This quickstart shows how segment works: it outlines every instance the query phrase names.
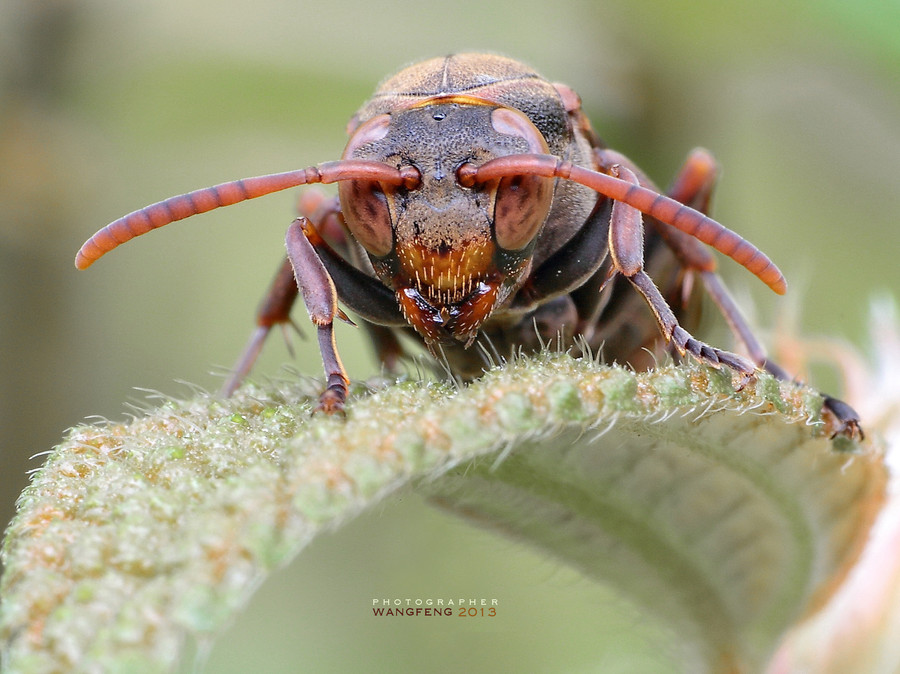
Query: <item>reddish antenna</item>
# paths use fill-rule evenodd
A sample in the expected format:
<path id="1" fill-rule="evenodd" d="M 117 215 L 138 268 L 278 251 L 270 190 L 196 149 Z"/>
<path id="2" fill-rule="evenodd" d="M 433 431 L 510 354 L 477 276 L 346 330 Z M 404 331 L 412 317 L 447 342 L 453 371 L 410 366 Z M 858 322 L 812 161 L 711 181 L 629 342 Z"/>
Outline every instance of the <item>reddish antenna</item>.
<path id="1" fill-rule="evenodd" d="M 227 182 L 166 199 L 133 212 L 108 224 L 84 243 L 76 256 L 75 264 L 78 269 L 85 269 L 102 256 L 125 242 L 152 230 L 191 216 L 300 185 L 318 183 L 331 183 L 346 180 L 374 181 L 390 185 L 404 185 L 410 190 L 420 183 L 420 175 L 414 167 L 395 168 L 381 162 L 365 160 L 338 160 L 303 169 Z"/>
<path id="2" fill-rule="evenodd" d="M 628 205 L 694 237 L 733 259 L 759 278 L 778 294 L 785 294 L 787 287 L 786 280 L 781 272 L 768 256 L 747 240 L 718 222 L 688 206 L 645 187 L 602 173 L 578 166 L 550 155 L 520 154 L 496 158 L 476 167 L 466 163 L 457 170 L 460 184 L 467 186 L 517 175 L 533 175 L 565 179 L 584 185 L 605 196 Z"/>

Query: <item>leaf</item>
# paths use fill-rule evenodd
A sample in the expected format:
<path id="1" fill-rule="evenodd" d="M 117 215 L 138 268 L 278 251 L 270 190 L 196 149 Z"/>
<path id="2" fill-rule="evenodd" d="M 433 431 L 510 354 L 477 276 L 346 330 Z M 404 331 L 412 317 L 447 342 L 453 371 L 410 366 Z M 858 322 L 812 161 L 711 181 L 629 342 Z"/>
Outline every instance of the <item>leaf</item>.
<path id="1" fill-rule="evenodd" d="M 694 365 L 669 366 L 642 374 L 547 353 L 496 369 L 466 388 L 423 382 L 400 382 L 374 392 L 357 392 L 345 418 L 309 415 L 316 392 L 309 382 L 244 388 L 228 401 L 201 394 L 184 402 L 168 401 L 130 423 L 76 427 L 48 459 L 23 495 L 3 545 L 2 663 L 12 672 L 92 670 L 162 672 L 177 668 L 190 640 L 205 641 L 219 633 L 271 571 L 287 563 L 320 532 L 335 527 L 398 490 L 411 489 L 430 495 L 441 506 L 536 545 L 591 576 L 616 585 L 682 638 L 684 671 L 737 671 L 762 665 L 788 625 L 823 603 L 856 558 L 883 497 L 885 476 L 880 456 L 846 441 L 835 447 L 817 422 L 821 397 L 808 389 L 780 384 L 766 375 L 737 392 L 727 374 Z"/>

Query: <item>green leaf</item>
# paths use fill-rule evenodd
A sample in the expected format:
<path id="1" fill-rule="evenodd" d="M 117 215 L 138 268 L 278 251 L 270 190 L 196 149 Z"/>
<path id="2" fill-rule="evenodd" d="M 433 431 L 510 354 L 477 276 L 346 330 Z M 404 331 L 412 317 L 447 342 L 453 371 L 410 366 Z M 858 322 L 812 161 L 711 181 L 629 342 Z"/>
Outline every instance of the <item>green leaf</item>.
<path id="1" fill-rule="evenodd" d="M 851 443 L 837 452 L 818 421 L 821 398 L 806 389 L 780 384 L 766 375 L 735 392 L 719 372 L 694 365 L 671 366 L 640 374 L 562 355 L 547 354 L 514 362 L 465 387 L 423 382 L 400 382 L 372 392 L 356 391 L 345 418 L 310 414 L 317 390 L 308 382 L 244 388 L 228 401 L 202 395 L 188 401 L 169 401 L 129 424 L 76 427 L 49 458 L 22 496 L 3 545 L 2 658 L 10 672 L 95 670 L 165 672 L 184 664 L 186 642 L 204 643 L 218 634 L 270 572 L 287 563 L 315 537 L 401 490 L 418 490 L 443 507 L 528 542 L 632 596 L 648 615 L 679 635 L 685 672 L 758 669 L 775 647 L 784 629 L 824 600 L 855 560 L 883 497 L 885 478 L 881 457 Z"/>

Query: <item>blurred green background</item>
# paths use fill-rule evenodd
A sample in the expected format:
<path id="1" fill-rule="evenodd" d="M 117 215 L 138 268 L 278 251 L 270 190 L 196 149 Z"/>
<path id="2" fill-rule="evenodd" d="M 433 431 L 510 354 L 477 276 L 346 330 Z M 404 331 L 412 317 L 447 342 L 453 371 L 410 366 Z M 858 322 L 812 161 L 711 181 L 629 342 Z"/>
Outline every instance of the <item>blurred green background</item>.
<path id="1" fill-rule="evenodd" d="M 807 334 L 830 334 L 863 344 L 868 299 L 875 290 L 899 290 L 897 215 L 900 210 L 900 4 L 895 0 L 780 2 L 538 0 L 393 3 L 269 0 L 229 5 L 205 0 L 7 0 L 0 4 L 0 522 L 6 522 L 30 471 L 68 428 L 90 415 L 124 419 L 127 401 L 144 399 L 137 386 L 187 396 L 183 380 L 216 389 L 221 380 L 213 368 L 230 365 L 248 337 L 256 304 L 279 261 L 296 194 L 283 193 L 180 223 L 120 249 L 86 273 L 75 272 L 72 259 L 80 243 L 106 222 L 154 200 L 229 179 L 296 168 L 340 157 L 346 121 L 382 78 L 408 62 L 460 50 L 491 50 L 518 58 L 578 90 L 599 134 L 665 185 L 692 146 L 711 148 L 724 168 L 713 214 L 771 254 L 792 281 L 789 297 L 780 300 L 730 262 L 722 265 L 737 294 L 754 304 L 757 323 L 770 327 L 792 314 Z M 210 655 L 209 672 L 378 671 L 447 670 L 463 662 L 469 671 L 666 672 L 673 644 L 615 595 L 523 546 L 469 527 L 406 495 L 315 544 L 302 559 L 272 579 Z M 484 597 L 499 599 L 500 615 L 493 619 L 374 619 L 372 598 Z M 338 340 L 352 377 L 363 378 L 378 370 L 358 331 L 340 325 Z M 290 356 L 276 335 L 255 373 L 275 375 Z M 297 369 L 318 376 L 321 370 L 314 342 L 297 343 Z M 835 377 L 816 372 L 816 382 L 833 388 Z"/>

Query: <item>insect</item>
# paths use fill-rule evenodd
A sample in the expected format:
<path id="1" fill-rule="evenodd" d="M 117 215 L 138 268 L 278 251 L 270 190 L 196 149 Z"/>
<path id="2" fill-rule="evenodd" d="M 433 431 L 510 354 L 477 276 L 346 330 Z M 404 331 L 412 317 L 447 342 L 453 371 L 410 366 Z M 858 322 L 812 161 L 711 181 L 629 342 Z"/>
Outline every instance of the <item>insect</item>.
<path id="1" fill-rule="evenodd" d="M 716 272 L 716 260 L 702 242 L 739 262 L 777 293 L 786 292 L 786 280 L 772 261 L 752 244 L 706 215 L 717 172 L 713 158 L 702 149 L 692 152 L 665 195 L 632 162 L 603 143 L 591 127 L 576 93 L 566 85 L 550 83 L 525 65 L 503 56 L 473 53 L 433 59 L 410 66 L 384 81 L 348 123 L 349 141 L 340 159 L 304 169 L 228 182 L 164 200 L 120 218 L 94 234 L 79 250 L 75 265 L 82 270 L 123 242 L 176 220 L 299 185 L 338 182 L 338 199 L 306 194 L 286 236 L 287 255 L 257 313 L 257 326 L 224 391 L 230 395 L 249 372 L 271 327 L 286 323 L 299 290 L 316 329 L 327 380 L 317 408 L 329 414 L 343 409 L 349 384 L 335 344 L 333 322 L 348 317 L 338 306 L 339 301 L 361 319 L 371 335 L 381 361 L 391 368 L 406 355 L 401 336 L 413 335 L 461 377 L 471 379 L 483 372 L 487 355 L 506 357 L 518 351 L 536 350 L 555 338 L 566 348 L 579 341 L 607 358 L 646 369 L 661 346 L 750 379 L 761 367 L 786 380 L 790 376 L 768 359 Z M 747 352 L 750 360 L 695 339 L 688 330 L 696 321 L 696 300 L 702 284 Z M 833 434 L 861 435 L 857 416 L 847 404 L 826 396 L 824 408 Z"/>

